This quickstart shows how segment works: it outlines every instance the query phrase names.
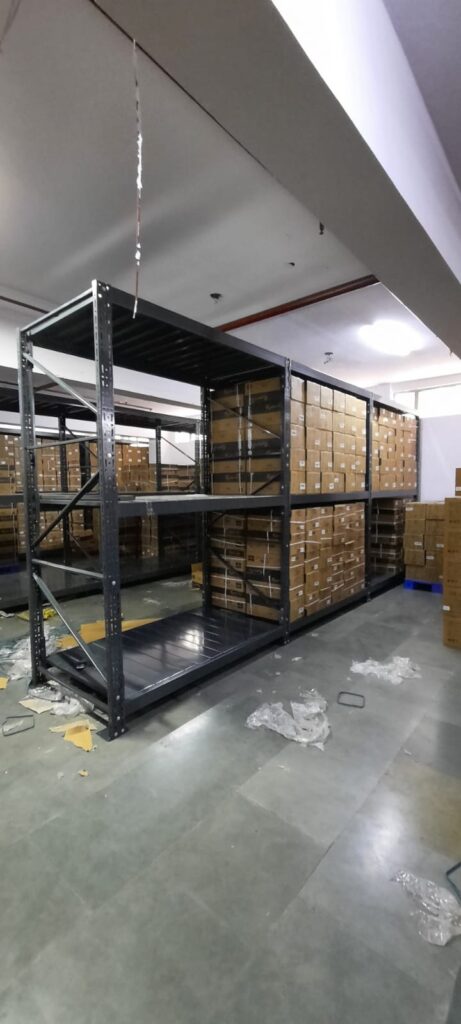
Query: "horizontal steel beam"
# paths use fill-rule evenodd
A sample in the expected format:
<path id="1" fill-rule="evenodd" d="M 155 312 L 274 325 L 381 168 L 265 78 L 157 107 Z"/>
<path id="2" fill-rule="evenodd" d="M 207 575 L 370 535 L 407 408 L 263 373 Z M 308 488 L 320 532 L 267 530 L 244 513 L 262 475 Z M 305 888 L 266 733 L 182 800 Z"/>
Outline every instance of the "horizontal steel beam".
<path id="1" fill-rule="evenodd" d="M 97 435 L 90 435 L 80 436 L 73 434 L 70 438 L 51 440 L 40 444 L 36 444 L 32 446 L 24 446 L 31 450 L 42 450 L 43 448 L 47 448 L 66 445 L 80 442 L 84 443 L 97 440 Z"/>

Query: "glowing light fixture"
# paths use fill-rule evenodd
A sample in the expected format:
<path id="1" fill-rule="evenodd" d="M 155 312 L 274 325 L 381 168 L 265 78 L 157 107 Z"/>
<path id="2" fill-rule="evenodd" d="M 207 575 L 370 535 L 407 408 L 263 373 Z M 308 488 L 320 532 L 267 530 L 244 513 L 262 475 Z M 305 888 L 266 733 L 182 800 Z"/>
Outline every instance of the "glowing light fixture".
<path id="1" fill-rule="evenodd" d="M 383 319 L 359 327 L 359 336 L 368 346 L 376 351 L 386 355 L 404 357 L 415 351 L 419 350 L 424 347 L 424 342 L 414 329 L 398 321 Z"/>

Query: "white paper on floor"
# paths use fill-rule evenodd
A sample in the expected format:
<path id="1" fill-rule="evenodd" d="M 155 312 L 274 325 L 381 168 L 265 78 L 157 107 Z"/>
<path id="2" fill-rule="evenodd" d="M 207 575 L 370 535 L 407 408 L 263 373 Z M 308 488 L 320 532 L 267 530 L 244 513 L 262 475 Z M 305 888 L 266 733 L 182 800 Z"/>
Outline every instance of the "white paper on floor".
<path id="1" fill-rule="evenodd" d="M 306 745 L 313 745 L 324 751 L 324 744 L 330 734 L 330 726 L 326 713 L 327 703 L 315 689 L 302 694 L 304 702 L 290 702 L 291 713 L 284 708 L 282 702 L 261 705 L 247 718 L 246 726 L 251 729 L 256 729 L 262 726 L 278 733 L 288 739 Z"/>
<path id="2" fill-rule="evenodd" d="M 419 666 L 406 657 L 394 656 L 388 663 L 384 663 L 371 659 L 361 663 L 356 661 L 352 663 L 350 670 L 353 673 L 372 676 L 395 685 L 401 684 L 404 678 L 420 678 L 420 673 Z"/>
<path id="3" fill-rule="evenodd" d="M 412 914 L 416 919 L 420 936 L 430 943 L 440 946 L 444 946 L 453 938 L 461 935 L 461 907 L 454 895 L 447 889 L 438 885 L 430 880 L 422 879 L 409 872 L 401 871 L 392 880 L 398 882 L 403 888 L 415 905 L 415 909 Z"/>

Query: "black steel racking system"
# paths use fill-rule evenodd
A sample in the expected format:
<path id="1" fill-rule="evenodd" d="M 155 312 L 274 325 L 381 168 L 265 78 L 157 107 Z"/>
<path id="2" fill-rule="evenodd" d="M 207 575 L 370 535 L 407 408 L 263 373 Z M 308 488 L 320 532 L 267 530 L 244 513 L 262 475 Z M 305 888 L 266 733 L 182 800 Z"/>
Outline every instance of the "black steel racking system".
<path id="1" fill-rule="evenodd" d="M 45 443 L 54 448 L 59 446 L 63 457 L 65 444 L 80 442 L 81 460 L 84 482 L 90 477 L 89 444 L 97 435 L 76 436 L 68 427 L 68 420 L 87 423 L 90 414 L 87 408 L 69 394 L 42 386 L 34 389 L 35 414 L 57 420 L 57 437 L 46 435 Z M 117 431 L 124 427 L 155 431 L 156 461 L 156 491 L 162 492 L 162 472 L 161 447 L 165 432 L 186 432 L 196 436 L 194 475 L 198 473 L 200 464 L 199 442 L 200 436 L 200 419 L 177 415 L 173 407 L 171 412 L 154 412 L 114 399 L 114 414 Z M 85 563 L 90 570 L 89 574 L 66 571 L 66 566 L 72 566 L 72 546 L 77 543 L 70 533 L 68 519 L 63 517 L 63 547 L 62 558 L 56 554 L 48 565 L 42 565 L 44 581 L 57 598 L 79 597 L 97 593 L 100 587 L 97 577 L 91 575 L 94 559 L 85 554 Z M 121 577 L 123 586 L 157 580 L 189 571 L 191 562 L 181 554 L 174 560 L 163 557 L 161 550 L 158 556 L 121 560 Z M 0 572 L 0 609 L 9 611 L 24 607 L 28 599 L 29 590 L 27 576 L 19 561 L 16 572 Z M 0 382 L 0 412 L 20 412 L 18 383 Z M 21 491 L 0 495 L 0 508 L 12 507 L 24 503 L 24 495 Z M 65 494 L 68 488 L 66 459 L 61 456 L 60 469 L 61 494 Z M 20 428 L 12 423 L 8 432 L 18 433 Z M 173 450 L 177 447 L 168 439 L 168 443 Z M 83 500 L 78 507 L 86 508 Z M 162 549 L 162 535 L 158 543 Z"/>
<path id="2" fill-rule="evenodd" d="M 134 318 L 132 296 L 96 280 L 92 287 L 70 302 L 40 318 L 19 333 L 19 369 L 24 465 L 24 482 L 33 682 L 49 677 L 90 698 L 107 721 L 109 739 L 124 733 L 128 717 L 141 709 L 274 641 L 287 641 L 292 632 L 370 597 L 375 589 L 367 575 L 365 590 L 323 611 L 290 624 L 288 556 L 291 508 L 364 501 L 368 535 L 373 495 L 371 491 L 371 425 L 375 398 L 371 393 L 305 367 L 286 358 L 140 299 Z M 196 494 L 118 494 L 115 476 L 113 364 L 200 386 L 202 397 L 202 432 L 200 486 Z M 153 513 L 158 516 L 192 512 L 200 515 L 204 569 L 203 610 L 180 613 L 128 632 L 121 632 L 120 567 L 117 540 L 118 518 Z M 214 388 L 267 375 L 281 376 L 283 399 L 280 495 L 218 495 L 209 493 L 209 432 L 210 400 Z M 367 452 L 366 489 L 360 492 L 306 495 L 290 495 L 290 402 L 292 373 L 367 400 Z M 95 360 L 96 401 L 92 404 L 72 390 L 72 397 L 96 418 L 99 468 L 77 494 L 38 494 L 34 469 L 35 436 L 32 373 L 34 366 L 59 384 L 63 383 L 34 357 L 34 345 Z M 39 545 L 38 514 L 41 508 L 56 509 L 56 523 L 76 507 L 99 507 L 101 514 L 101 568 L 97 575 L 104 599 L 105 639 L 87 645 L 74 633 L 78 648 L 47 655 L 41 611 L 42 601 L 49 601 L 72 633 L 63 610 L 41 576 L 42 562 L 35 554 Z M 207 560 L 207 516 L 212 511 L 276 509 L 282 514 L 282 561 L 280 622 L 270 622 L 211 607 Z M 382 497 L 416 497 L 416 493 L 385 491 Z"/>

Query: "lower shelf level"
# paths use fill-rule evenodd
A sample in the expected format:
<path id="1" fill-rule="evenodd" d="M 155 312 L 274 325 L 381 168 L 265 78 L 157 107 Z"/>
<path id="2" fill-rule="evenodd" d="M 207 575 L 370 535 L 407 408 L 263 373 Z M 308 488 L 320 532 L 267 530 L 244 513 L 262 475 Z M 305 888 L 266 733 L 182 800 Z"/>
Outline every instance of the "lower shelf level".
<path id="1" fill-rule="evenodd" d="M 282 627 L 276 624 L 230 612 L 215 610 L 205 613 L 199 610 L 183 612 L 126 632 L 122 634 L 126 714 L 130 715 L 182 688 L 281 637 L 283 632 Z M 49 656 L 48 665 L 63 674 L 74 689 L 89 696 L 106 699 L 106 688 L 104 682 L 79 649 L 75 648 Z M 91 652 L 96 662 L 103 668 L 105 661 L 105 640 L 91 643 Z"/>
<path id="2" fill-rule="evenodd" d="M 129 558 L 120 560 L 122 586 L 133 585 L 147 581 L 183 575 L 190 572 L 190 559 L 180 558 L 176 560 L 154 556 L 142 558 Z M 101 592 L 101 583 L 93 578 L 81 576 L 59 569 L 43 567 L 42 578 L 57 599 L 75 598 Z M 25 564 L 20 563 L 18 571 L 0 573 L 0 610 L 12 611 L 28 607 L 28 580 Z M 73 563 L 78 567 L 99 569 L 98 564 L 84 561 Z M 59 557 L 52 553 L 51 557 L 53 561 L 59 561 Z"/>

